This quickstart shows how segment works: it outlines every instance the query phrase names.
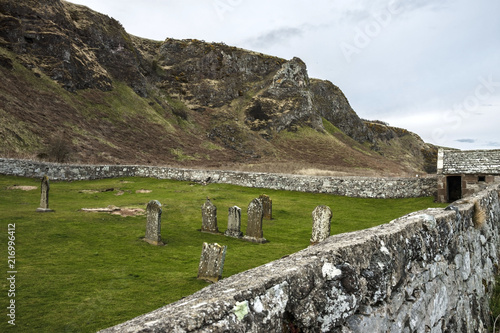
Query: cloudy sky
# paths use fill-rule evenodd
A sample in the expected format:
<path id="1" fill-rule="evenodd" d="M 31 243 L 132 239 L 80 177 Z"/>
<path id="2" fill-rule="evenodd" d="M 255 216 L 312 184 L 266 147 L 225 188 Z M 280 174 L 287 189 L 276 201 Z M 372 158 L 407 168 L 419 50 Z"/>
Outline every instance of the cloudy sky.
<path id="1" fill-rule="evenodd" d="M 443 0 L 439 1 L 369 0 L 119 0 L 71 0 L 118 19 L 129 33 L 154 40 L 195 38 L 209 42 L 219 42 L 288 59 L 298 56 L 307 64 L 310 77 L 329 80 L 342 89 L 354 109 L 361 118 L 382 120 L 394 126 L 406 128 L 420 135 L 426 142 L 462 149 L 500 149 L 500 0 Z"/>

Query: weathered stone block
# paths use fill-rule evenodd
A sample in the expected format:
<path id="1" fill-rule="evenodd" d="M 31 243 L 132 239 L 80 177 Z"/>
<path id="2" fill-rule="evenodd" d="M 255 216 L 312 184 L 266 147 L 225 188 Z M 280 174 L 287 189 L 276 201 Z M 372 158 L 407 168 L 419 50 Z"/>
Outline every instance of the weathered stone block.
<path id="1" fill-rule="evenodd" d="M 160 202 L 156 200 L 153 200 L 148 203 L 147 208 L 146 234 L 144 240 L 149 243 L 153 245 L 164 245 L 161 238 L 161 226 L 162 206 Z"/>
<path id="2" fill-rule="evenodd" d="M 50 188 L 49 179 L 47 175 L 44 175 L 41 181 L 41 190 L 40 207 L 35 211 L 40 212 L 54 212 L 54 210 L 50 209 L 49 206 L 49 192 Z"/>
<path id="3" fill-rule="evenodd" d="M 219 233 L 218 227 L 217 224 L 217 209 L 215 205 L 214 206 L 208 197 L 206 201 L 203 205 L 202 205 L 201 211 L 202 209 L 202 226 L 201 230 L 202 232 L 213 233 Z"/>
<path id="4" fill-rule="evenodd" d="M 330 236 L 330 230 L 332 215 L 331 209 L 327 206 L 322 205 L 316 207 L 312 213 L 313 220 L 312 235 L 310 241 L 311 245 L 313 245 L 323 241 Z"/>
<path id="5" fill-rule="evenodd" d="M 216 243 L 213 244 L 203 243 L 202 251 L 198 270 L 198 274 L 197 278 L 209 282 L 217 282 L 222 278 L 223 269 L 227 248 L 227 246 L 222 246 Z"/>
<path id="6" fill-rule="evenodd" d="M 228 225 L 227 229 L 224 234 L 227 236 L 237 238 L 242 238 L 243 234 L 240 229 L 241 229 L 241 208 L 237 207 L 238 206 L 233 206 L 228 209 Z"/>
<path id="7" fill-rule="evenodd" d="M 248 217 L 246 234 L 244 238 L 246 240 L 258 243 L 264 243 L 268 241 L 263 237 L 263 207 L 261 201 L 258 199 L 253 199 L 250 203 L 247 209 L 247 219 Z"/>

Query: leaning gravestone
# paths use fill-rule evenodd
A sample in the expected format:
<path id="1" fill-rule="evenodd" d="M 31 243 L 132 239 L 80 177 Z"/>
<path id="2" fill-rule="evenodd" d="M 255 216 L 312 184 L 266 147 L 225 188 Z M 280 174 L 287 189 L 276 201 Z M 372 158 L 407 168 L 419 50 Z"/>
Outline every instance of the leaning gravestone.
<path id="1" fill-rule="evenodd" d="M 35 211 L 40 212 L 55 212 L 53 211 L 55 210 L 49 209 L 49 190 L 50 188 L 49 179 L 47 175 L 46 175 L 42 178 L 41 185 L 41 192 L 40 207 Z"/>
<path id="2" fill-rule="evenodd" d="M 264 243 L 268 241 L 263 237 L 262 219 L 263 221 L 263 207 L 261 201 L 258 199 L 254 199 L 249 205 L 247 211 L 247 219 L 248 217 L 247 225 L 246 234 L 244 238 L 245 240 L 258 243 Z"/>
<path id="3" fill-rule="evenodd" d="M 228 224 L 227 229 L 224 234 L 230 237 L 239 238 L 243 237 L 243 233 L 240 231 L 241 225 L 241 208 L 237 207 L 238 206 L 233 206 L 228 209 Z"/>
<path id="4" fill-rule="evenodd" d="M 201 231 L 203 232 L 212 233 L 219 233 L 218 227 L 217 224 L 217 210 L 216 206 L 212 204 L 209 198 L 208 197 L 206 201 L 202 206 L 202 227 Z"/>
<path id="5" fill-rule="evenodd" d="M 310 244 L 313 245 L 318 243 L 324 240 L 330 236 L 330 227 L 332 215 L 331 209 L 327 206 L 322 205 L 316 207 L 312 213 L 313 221 L 312 236 L 310 240 Z"/>
<path id="6" fill-rule="evenodd" d="M 197 278 L 209 282 L 217 282 L 221 279 L 222 275 L 225 258 L 226 254 L 227 246 L 222 246 L 216 243 L 211 244 L 203 243 L 202 252 L 199 265 Z"/>
<path id="7" fill-rule="evenodd" d="M 263 194 L 259 196 L 259 198 L 263 206 L 263 218 L 267 220 L 271 220 L 272 218 L 272 201 L 268 195 Z"/>
<path id="8" fill-rule="evenodd" d="M 164 245 L 161 239 L 161 224 L 162 206 L 160 202 L 156 200 L 153 200 L 148 203 L 147 208 L 147 213 L 146 234 L 144 240 L 149 243 L 153 245 Z"/>

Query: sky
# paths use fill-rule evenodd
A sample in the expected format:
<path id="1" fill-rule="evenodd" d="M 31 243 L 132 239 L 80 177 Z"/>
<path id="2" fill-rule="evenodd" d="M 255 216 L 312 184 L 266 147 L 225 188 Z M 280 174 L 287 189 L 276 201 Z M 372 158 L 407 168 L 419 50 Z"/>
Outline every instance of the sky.
<path id="1" fill-rule="evenodd" d="M 399 0 L 140 0 L 70 0 L 117 19 L 129 33 L 141 37 L 161 41 L 167 38 L 204 40 L 208 42 L 217 42 L 288 59 L 299 57 L 306 63 L 310 77 L 331 81 L 343 91 L 356 113 L 363 119 L 381 120 L 393 126 L 405 128 L 421 136 L 424 141 L 441 146 L 463 149 L 500 149 L 500 0 L 442 0 L 438 1 L 424 0 L 409 1 Z"/>

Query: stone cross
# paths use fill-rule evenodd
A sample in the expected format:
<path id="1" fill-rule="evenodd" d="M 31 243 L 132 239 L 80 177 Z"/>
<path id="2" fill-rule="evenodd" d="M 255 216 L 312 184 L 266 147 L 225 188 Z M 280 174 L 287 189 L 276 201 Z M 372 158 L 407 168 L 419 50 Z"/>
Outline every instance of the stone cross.
<path id="1" fill-rule="evenodd" d="M 212 233 L 219 233 L 218 227 L 217 224 L 217 210 L 216 206 L 212 204 L 209 198 L 208 197 L 206 201 L 202 206 L 202 227 L 201 231 L 203 232 Z"/>
<path id="2" fill-rule="evenodd" d="M 225 258 L 226 254 L 227 246 L 222 246 L 216 243 L 211 244 L 203 243 L 201 256 L 199 265 L 197 278 L 209 282 L 217 282 L 221 279 L 222 275 Z"/>
<path id="3" fill-rule="evenodd" d="M 262 219 L 263 221 L 263 207 L 261 201 L 258 199 L 254 199 L 249 205 L 247 209 L 247 215 L 248 219 L 247 224 L 246 234 L 244 238 L 246 240 L 258 243 L 264 243 L 268 241 L 263 237 Z"/>
<path id="4" fill-rule="evenodd" d="M 241 225 L 241 208 L 237 207 L 238 206 L 233 206 L 228 209 L 228 224 L 227 229 L 224 234 L 227 236 L 237 238 L 242 238 L 244 234 L 240 231 Z"/>
<path id="5" fill-rule="evenodd" d="M 44 175 L 44 176 L 41 181 L 41 192 L 40 207 L 35 211 L 40 212 L 54 212 L 53 210 L 49 209 L 49 191 L 50 187 L 49 183 L 49 179 L 47 175 Z"/>
<path id="6" fill-rule="evenodd" d="M 322 205 L 316 207 L 312 213 L 313 221 L 312 236 L 310 240 L 310 244 L 313 245 L 318 243 L 324 240 L 330 236 L 330 226 L 332 215 L 331 209 L 327 206 Z"/>
<path id="7" fill-rule="evenodd" d="M 267 220 L 271 220 L 272 218 L 272 201 L 268 195 L 263 194 L 259 196 L 259 198 L 263 206 L 263 218 Z"/>
<path id="8" fill-rule="evenodd" d="M 146 208 L 147 213 L 146 234 L 144 240 L 149 243 L 153 245 L 164 245 L 161 239 L 161 224 L 162 206 L 160 202 L 156 200 L 151 200 L 147 205 L 147 210 Z"/>

